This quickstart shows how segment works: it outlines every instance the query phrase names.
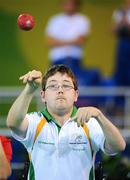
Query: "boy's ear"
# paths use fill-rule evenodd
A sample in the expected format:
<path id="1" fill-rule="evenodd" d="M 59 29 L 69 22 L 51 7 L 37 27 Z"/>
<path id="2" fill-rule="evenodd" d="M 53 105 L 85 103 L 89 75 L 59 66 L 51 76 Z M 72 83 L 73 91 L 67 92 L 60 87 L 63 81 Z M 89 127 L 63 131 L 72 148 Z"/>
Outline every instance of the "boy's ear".
<path id="1" fill-rule="evenodd" d="M 76 90 L 75 101 L 73 102 L 77 102 L 79 94 L 79 90 Z"/>
<path id="2" fill-rule="evenodd" d="M 45 91 L 41 90 L 40 94 L 42 102 L 46 103 L 45 102 Z"/>

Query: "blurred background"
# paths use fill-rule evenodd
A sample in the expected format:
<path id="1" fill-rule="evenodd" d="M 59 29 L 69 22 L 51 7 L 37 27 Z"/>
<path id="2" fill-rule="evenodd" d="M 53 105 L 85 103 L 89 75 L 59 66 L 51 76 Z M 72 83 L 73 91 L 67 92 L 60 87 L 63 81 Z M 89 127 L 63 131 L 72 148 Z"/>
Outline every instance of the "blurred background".
<path id="1" fill-rule="evenodd" d="M 50 17 L 57 13 L 61 11 L 60 9 L 59 0 L 43 2 L 40 0 L 36 1 L 32 0 L 24 1 L 26 0 L 18 1 L 12 0 L 11 2 L 7 0 L 6 1 L 0 0 L 0 36 L 1 41 L 0 48 L 0 70 L 1 74 L 5 73 L 6 68 L 6 75 L 4 79 L 0 75 L 0 85 L 19 85 L 18 78 L 21 74 L 32 68 L 39 69 L 43 72 L 48 66 L 48 53 L 44 38 L 45 31 L 45 27 Z M 92 29 L 91 36 L 86 44 L 84 62 L 85 66 L 90 67 L 95 67 L 99 68 L 104 75 L 108 76 L 112 73 L 114 64 L 115 40 L 112 35 L 111 30 L 111 17 L 114 9 L 119 6 L 120 0 L 114 0 L 114 2 L 111 0 L 83 0 L 84 2 L 81 10 L 85 14 L 91 19 L 92 25 Z M 31 31 L 26 32 L 19 29 L 16 22 L 18 15 L 26 12 L 31 14 L 34 16 L 36 23 L 35 28 Z M 16 71 L 13 70 L 16 66 Z M 10 73 L 12 78 L 10 80 Z"/>
<path id="2" fill-rule="evenodd" d="M 30 70 L 35 69 L 45 72 L 49 68 L 48 52 L 49 50 L 45 40 L 45 29 L 49 19 L 57 13 L 61 12 L 60 5 L 59 6 L 60 0 L 47 1 L 37 0 L 23 0 L 19 1 L 15 0 L 0 0 L 0 135 L 5 135 L 12 139 L 13 157 L 11 163 L 13 171 L 10 179 L 13 180 L 24 179 L 23 173 L 27 159 L 26 151 L 23 146 L 11 138 L 10 131 L 7 128 L 5 123 L 7 114 L 11 105 L 22 89 L 22 84 L 19 80 L 19 77 Z M 84 49 L 83 66 L 89 69 L 97 69 L 100 73 L 100 77 L 103 81 L 99 85 L 93 84 L 93 86 L 80 84 L 80 97 L 77 106 L 92 105 L 100 107 L 105 114 L 107 114 L 120 129 L 127 142 L 127 147 L 125 152 L 114 158 L 108 158 L 100 153 L 97 157 L 97 161 L 103 161 L 104 175 L 112 174 L 109 178 L 114 180 L 113 174 L 118 170 L 122 170 L 115 179 L 121 180 L 130 179 L 130 164 L 129 160 L 130 156 L 129 148 L 130 128 L 130 91 L 129 86 L 115 86 L 117 85 L 109 82 L 113 82 L 113 76 L 115 65 L 117 39 L 112 32 L 112 16 L 113 12 L 116 8 L 120 7 L 124 0 L 83 0 L 83 5 L 81 8 L 81 12 L 91 19 L 91 33 L 85 44 Z M 29 31 L 24 31 L 18 28 L 17 23 L 17 18 L 22 13 L 28 13 L 34 16 L 35 22 L 35 27 Z M 30 110 L 31 111 L 42 108 L 39 94 L 36 94 Z"/>

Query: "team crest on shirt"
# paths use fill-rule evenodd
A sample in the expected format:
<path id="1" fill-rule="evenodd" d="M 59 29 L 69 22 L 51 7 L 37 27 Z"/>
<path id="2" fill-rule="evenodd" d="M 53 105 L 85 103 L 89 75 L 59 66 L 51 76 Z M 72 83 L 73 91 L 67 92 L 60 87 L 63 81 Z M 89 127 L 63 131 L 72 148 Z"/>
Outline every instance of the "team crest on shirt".
<path id="1" fill-rule="evenodd" d="M 77 151 L 85 151 L 88 143 L 87 142 L 83 135 L 82 134 L 78 134 L 77 133 L 73 134 L 71 139 L 70 140 L 69 145 L 70 145 L 72 150 Z"/>
<path id="2" fill-rule="evenodd" d="M 75 142 L 77 143 L 81 143 L 82 137 L 82 135 L 77 135 L 76 139 L 75 137 Z"/>

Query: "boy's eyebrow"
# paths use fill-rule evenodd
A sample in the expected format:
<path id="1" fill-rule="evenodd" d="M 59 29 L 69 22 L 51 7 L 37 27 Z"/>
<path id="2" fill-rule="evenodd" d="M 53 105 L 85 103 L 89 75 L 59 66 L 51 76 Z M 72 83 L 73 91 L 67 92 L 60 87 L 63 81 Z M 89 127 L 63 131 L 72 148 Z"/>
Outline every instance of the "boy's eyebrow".
<path id="1" fill-rule="evenodd" d="M 56 80 L 52 80 L 48 81 L 48 83 L 55 82 L 59 82 Z M 63 80 L 63 82 L 72 83 L 68 80 Z"/>
<path id="2" fill-rule="evenodd" d="M 52 80 L 48 81 L 48 83 L 53 82 L 58 82 L 55 80 Z"/>
<path id="3" fill-rule="evenodd" d="M 71 83 L 73 83 L 68 80 L 64 80 L 64 82 Z"/>

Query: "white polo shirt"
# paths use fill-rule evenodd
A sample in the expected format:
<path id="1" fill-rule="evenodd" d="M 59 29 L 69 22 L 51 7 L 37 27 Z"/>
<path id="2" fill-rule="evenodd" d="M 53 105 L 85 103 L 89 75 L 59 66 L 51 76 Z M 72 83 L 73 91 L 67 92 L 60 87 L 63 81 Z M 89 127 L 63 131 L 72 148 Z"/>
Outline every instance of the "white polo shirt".
<path id="1" fill-rule="evenodd" d="M 29 125 L 26 136 L 24 139 L 14 134 L 13 135 L 16 139 L 23 143 L 29 153 L 31 153 L 31 164 L 30 173 L 28 177 L 29 180 L 74 180 L 90 180 L 95 179 L 92 177 L 93 171 L 93 160 L 91 148 L 87 137 L 82 127 L 77 127 L 77 123 L 73 121 L 69 120 L 65 122 L 65 124 L 61 127 L 53 120 L 51 116 L 46 109 L 42 113 L 36 112 L 25 115 L 29 121 Z M 91 118 L 87 124 L 89 131 L 90 136 L 93 149 L 94 152 L 96 152 L 100 149 L 104 151 L 104 142 L 105 138 L 101 128 L 96 119 Z M 34 137 L 36 133 L 37 126 L 43 116 L 47 119 L 47 120 L 36 140 L 34 144 Z"/>
<path id="2" fill-rule="evenodd" d="M 90 32 L 90 20 L 85 16 L 78 13 L 75 14 L 71 16 L 63 13 L 64 14 L 59 14 L 51 18 L 48 23 L 46 30 L 46 34 L 49 36 L 60 40 L 67 41 L 73 40 L 81 36 L 87 36 Z M 67 57 L 79 58 L 79 59 L 81 58 L 83 54 L 83 50 L 81 46 L 73 45 L 68 45 L 64 46 L 59 46 L 51 48 L 49 54 L 51 60 L 54 61 Z"/>

